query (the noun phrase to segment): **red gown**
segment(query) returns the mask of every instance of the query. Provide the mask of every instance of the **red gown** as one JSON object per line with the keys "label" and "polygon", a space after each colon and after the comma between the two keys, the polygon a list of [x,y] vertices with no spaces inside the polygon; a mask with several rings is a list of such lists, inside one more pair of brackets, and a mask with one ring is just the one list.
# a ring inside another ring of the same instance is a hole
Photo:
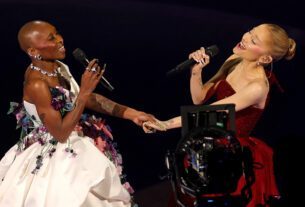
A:
{"label": "red gown", "polygon": [[[236,112],[236,136],[240,142],[243,147],[250,149],[252,154],[253,164],[253,169],[255,182],[251,185],[252,197],[247,206],[248,207],[265,206],[269,206],[268,201],[270,197],[279,197],[279,193],[276,185],[273,167],[273,150],[265,143],[261,140],[257,138],[249,136],[251,131],[252,131],[260,117],[263,111],[263,109],[253,107],[249,107]],[[234,90],[231,86],[226,80],[220,80],[219,84],[218,84],[216,89],[213,90],[212,94],[216,96],[217,100],[220,100],[232,95],[236,92]],[[193,206],[194,199],[187,195],[180,192],[178,192],[180,200],[189,207]],[[240,195],[242,189],[245,185],[246,181],[244,176],[242,176],[239,181],[236,191],[231,195]],[[173,207],[176,206],[172,197],[169,206]]]}

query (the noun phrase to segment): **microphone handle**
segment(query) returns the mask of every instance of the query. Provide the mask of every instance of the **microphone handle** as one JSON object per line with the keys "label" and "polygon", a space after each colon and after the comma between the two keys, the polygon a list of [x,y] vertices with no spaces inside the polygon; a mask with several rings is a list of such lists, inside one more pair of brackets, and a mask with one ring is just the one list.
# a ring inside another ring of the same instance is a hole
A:
{"label": "microphone handle", "polygon": [[192,58],[190,59],[189,59],[181,63],[171,70],[167,72],[168,77],[169,76],[175,73],[184,71],[184,70],[189,68],[195,64],[196,64],[196,61]]}
{"label": "microphone handle", "polygon": [[176,66],[175,70],[180,71],[184,70],[185,68],[189,68],[195,64],[198,63],[192,58],[190,59],[189,59],[183,62]]}
{"label": "microphone handle", "polygon": [[114,89],[114,88],[109,82],[106,78],[105,79],[103,75],[101,78],[103,80],[99,82],[101,83],[101,84],[110,91],[113,91]]}
{"label": "microphone handle", "polygon": [[[178,65],[173,69],[167,72],[167,76],[173,75],[175,73],[181,72],[188,69],[197,63],[193,58],[192,58],[183,62]],[[210,58],[213,57],[218,54],[219,50],[217,46],[216,45],[212,45],[212,46],[206,48],[205,52]]]}

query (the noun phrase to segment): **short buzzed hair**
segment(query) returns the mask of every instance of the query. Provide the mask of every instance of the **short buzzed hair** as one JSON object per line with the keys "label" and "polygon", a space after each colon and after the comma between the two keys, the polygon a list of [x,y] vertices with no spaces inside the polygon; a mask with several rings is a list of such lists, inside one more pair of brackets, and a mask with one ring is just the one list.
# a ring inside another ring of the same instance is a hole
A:
{"label": "short buzzed hair", "polygon": [[18,39],[19,45],[22,50],[26,52],[27,50],[31,45],[31,34],[35,31],[42,25],[49,24],[48,22],[37,20],[33,21],[31,21],[24,24],[20,29],[18,33]]}

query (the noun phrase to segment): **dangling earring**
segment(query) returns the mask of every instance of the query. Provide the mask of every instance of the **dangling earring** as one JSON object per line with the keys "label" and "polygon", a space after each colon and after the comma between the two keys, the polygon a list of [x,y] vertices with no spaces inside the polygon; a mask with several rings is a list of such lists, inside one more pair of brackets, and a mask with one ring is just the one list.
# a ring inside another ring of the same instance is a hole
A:
{"label": "dangling earring", "polygon": [[270,69],[268,78],[270,78],[273,72],[273,62],[271,62],[270,65]]}
{"label": "dangling earring", "polygon": [[37,55],[36,56],[35,54],[34,59],[38,60],[42,60],[42,56],[39,54]]}

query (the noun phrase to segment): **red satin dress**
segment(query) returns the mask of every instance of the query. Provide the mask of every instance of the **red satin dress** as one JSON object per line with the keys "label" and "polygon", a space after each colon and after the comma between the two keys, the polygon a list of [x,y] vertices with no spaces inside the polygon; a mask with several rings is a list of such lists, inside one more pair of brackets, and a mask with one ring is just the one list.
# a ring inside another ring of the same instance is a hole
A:
{"label": "red satin dress", "polygon": [[[265,143],[261,140],[257,138],[249,136],[251,131],[252,131],[260,117],[262,115],[263,109],[253,107],[249,107],[236,112],[236,136],[244,148],[248,148],[252,154],[253,164],[254,182],[251,187],[252,196],[250,202],[245,206],[249,207],[264,206],[269,206],[268,201],[270,197],[274,197],[278,198],[279,194],[275,180],[274,172],[273,167],[273,150]],[[220,100],[232,95],[236,92],[234,90],[231,86],[226,80],[220,80],[217,86],[214,90],[210,90],[208,96],[210,97],[212,94],[216,96],[217,100]],[[189,207],[193,207],[194,199],[187,195],[180,192],[178,192],[180,200]],[[241,191],[244,187],[246,183],[245,176],[242,176],[239,180],[236,191],[231,195],[240,195]],[[169,207],[173,207],[176,206],[175,201],[170,197]]]}

